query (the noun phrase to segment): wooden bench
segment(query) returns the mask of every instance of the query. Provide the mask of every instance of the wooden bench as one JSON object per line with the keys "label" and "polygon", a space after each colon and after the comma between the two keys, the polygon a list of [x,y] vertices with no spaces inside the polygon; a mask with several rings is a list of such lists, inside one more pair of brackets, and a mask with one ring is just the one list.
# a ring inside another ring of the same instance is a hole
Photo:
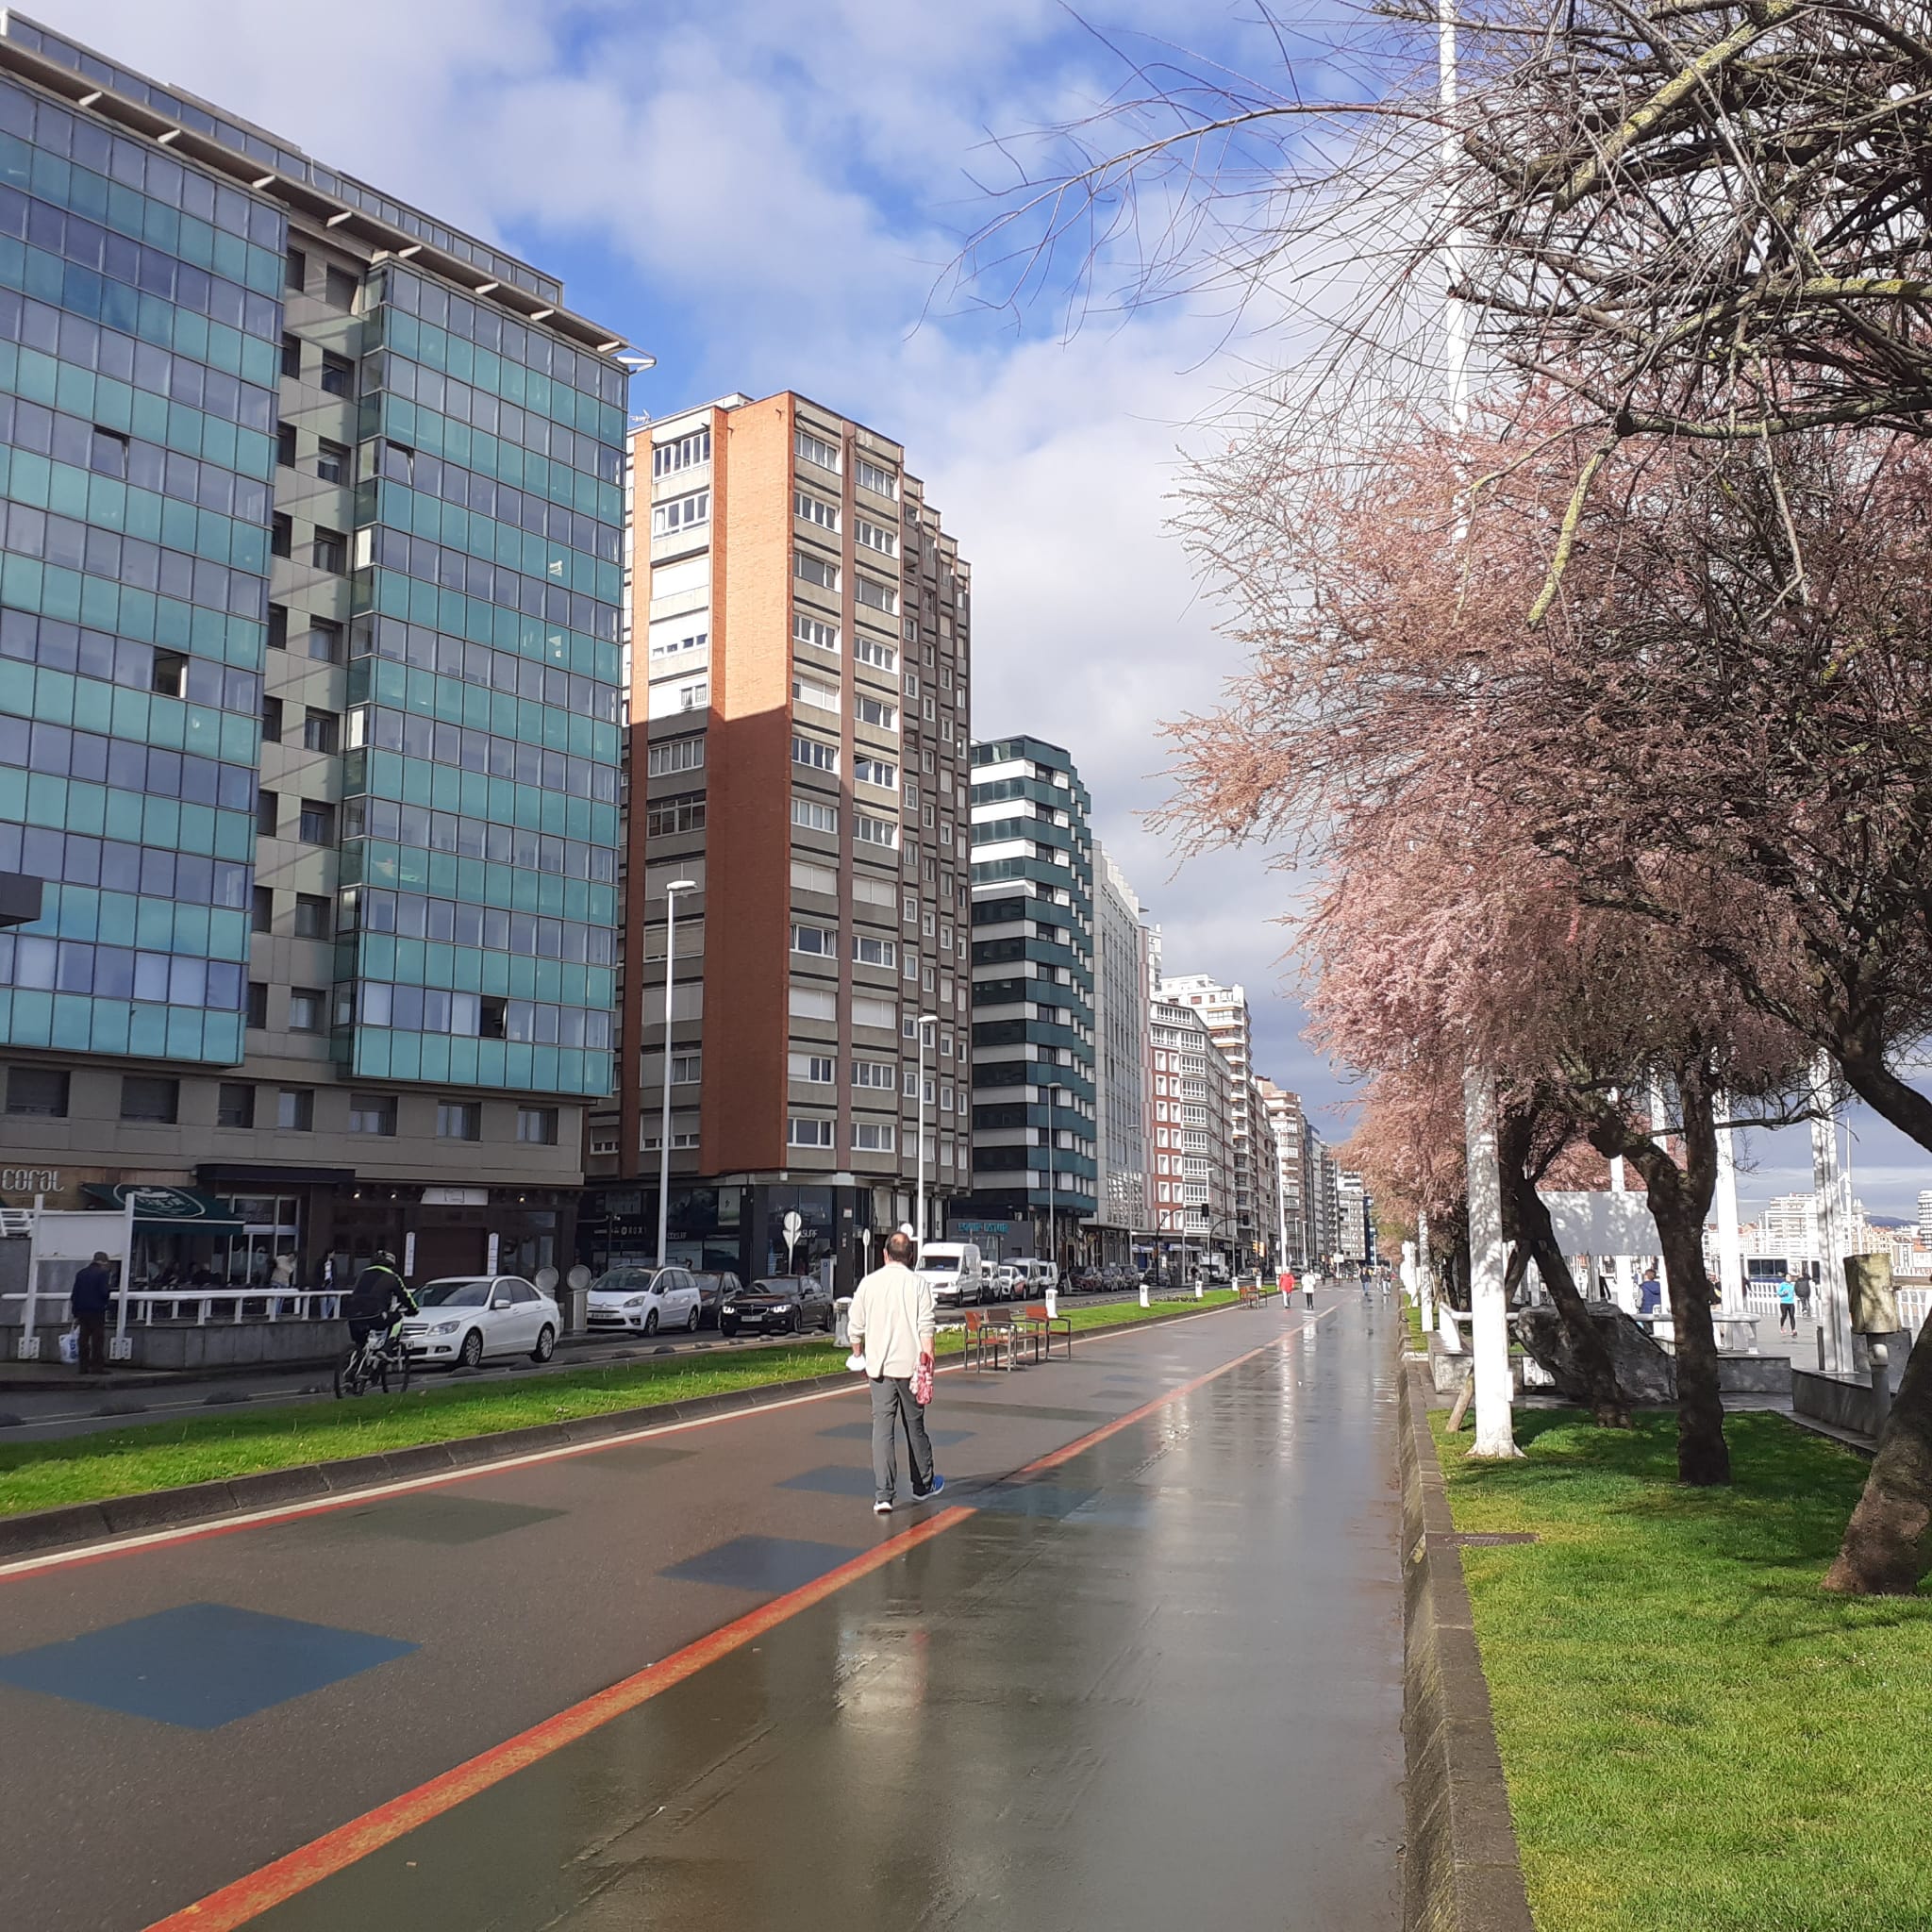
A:
{"label": "wooden bench", "polygon": [[1035,1346],[1035,1360],[1051,1360],[1053,1341],[1057,1334],[1063,1341],[1065,1357],[1071,1360],[1073,1335],[1071,1315],[1063,1313],[1050,1316],[1044,1303],[1024,1305],[1018,1312],[1018,1320],[1030,1333],[1029,1338]]}
{"label": "wooden bench", "polygon": [[1259,1307],[1281,1293],[1275,1287],[1265,1287],[1257,1282],[1241,1283],[1238,1289],[1240,1306]]}

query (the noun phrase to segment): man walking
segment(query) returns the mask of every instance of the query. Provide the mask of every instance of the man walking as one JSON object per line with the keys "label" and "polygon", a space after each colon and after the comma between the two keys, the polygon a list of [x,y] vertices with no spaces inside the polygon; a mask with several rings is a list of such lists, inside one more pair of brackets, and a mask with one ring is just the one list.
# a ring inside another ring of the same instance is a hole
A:
{"label": "man walking", "polygon": [[106,1334],[107,1316],[111,1297],[112,1280],[108,1255],[96,1251],[91,1263],[81,1269],[75,1277],[71,1292],[71,1307],[77,1325],[77,1370],[82,1374],[107,1373]]}
{"label": "man walking", "polygon": [[945,1483],[937,1473],[922,1408],[914,1394],[914,1379],[922,1366],[931,1371],[935,1325],[931,1288],[909,1267],[917,1250],[910,1235],[897,1231],[885,1242],[885,1263],[859,1282],[848,1316],[853,1352],[862,1355],[871,1383],[875,1513],[890,1514],[894,1505],[897,1481],[896,1425],[902,1423],[907,1433],[913,1493],[918,1501],[941,1494]]}

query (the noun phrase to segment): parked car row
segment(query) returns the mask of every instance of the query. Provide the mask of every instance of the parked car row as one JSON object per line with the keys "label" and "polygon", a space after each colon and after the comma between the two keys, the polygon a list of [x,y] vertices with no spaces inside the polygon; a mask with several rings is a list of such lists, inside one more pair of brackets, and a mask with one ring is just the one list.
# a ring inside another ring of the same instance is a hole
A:
{"label": "parked car row", "polygon": [[[597,1277],[588,1294],[589,1330],[647,1337],[715,1326],[723,1335],[832,1333],[837,1324],[834,1296],[816,1274],[760,1277],[747,1287],[731,1272],[698,1271],[674,1266],[619,1266]],[[564,1324],[554,1296],[518,1275],[445,1276],[425,1284],[416,1293],[422,1313],[403,1324],[404,1345],[422,1365],[477,1367],[487,1359],[525,1354],[539,1363],[550,1360]],[[973,1242],[926,1242],[919,1266],[940,1307],[1034,1299],[1056,1286],[1074,1293],[1133,1289],[1142,1277],[1127,1267],[1075,1270],[1062,1285],[1056,1263],[1036,1257],[989,1262]]]}

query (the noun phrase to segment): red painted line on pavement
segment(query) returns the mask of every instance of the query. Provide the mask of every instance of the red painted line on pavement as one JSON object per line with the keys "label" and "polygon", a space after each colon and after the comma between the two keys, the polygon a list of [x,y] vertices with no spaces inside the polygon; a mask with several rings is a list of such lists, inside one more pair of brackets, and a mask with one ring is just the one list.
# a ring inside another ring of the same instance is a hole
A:
{"label": "red painted line on pavement", "polygon": [[[949,1507],[800,1588],[776,1598],[636,1674],[305,1844],[282,1857],[149,1925],[145,1932],[231,1932],[699,1673],[703,1669],[921,1544],[979,1513],[970,1506]],[[1021,1469],[1022,1475],[1053,1468],[1254,1358],[1313,1324],[1302,1324]]]}

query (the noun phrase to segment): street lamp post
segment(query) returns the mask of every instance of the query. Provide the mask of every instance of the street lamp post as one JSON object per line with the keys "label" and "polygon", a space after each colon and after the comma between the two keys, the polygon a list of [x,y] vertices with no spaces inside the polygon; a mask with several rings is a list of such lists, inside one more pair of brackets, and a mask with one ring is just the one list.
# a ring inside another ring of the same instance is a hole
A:
{"label": "street lamp post", "polygon": [[1046,1224],[1047,1259],[1053,1262],[1058,1274],[1058,1258],[1055,1222],[1055,1138],[1054,1110],[1058,1083],[1047,1083],[1043,1089],[1046,1115],[1046,1178],[1047,1210]]}
{"label": "street lamp post", "polygon": [[929,1013],[920,1015],[916,1023],[918,1031],[917,1189],[916,1237],[921,1253],[927,1235],[925,1123],[926,1051],[930,1028],[937,1028],[939,1015]]}
{"label": "street lamp post", "polygon": [[696,880],[675,879],[666,885],[667,925],[663,1010],[664,1027],[660,1124],[659,1195],[658,1206],[657,1263],[660,1268],[667,1264],[668,1194],[671,1140],[672,1035],[675,972],[675,927],[677,895],[699,890]]}

